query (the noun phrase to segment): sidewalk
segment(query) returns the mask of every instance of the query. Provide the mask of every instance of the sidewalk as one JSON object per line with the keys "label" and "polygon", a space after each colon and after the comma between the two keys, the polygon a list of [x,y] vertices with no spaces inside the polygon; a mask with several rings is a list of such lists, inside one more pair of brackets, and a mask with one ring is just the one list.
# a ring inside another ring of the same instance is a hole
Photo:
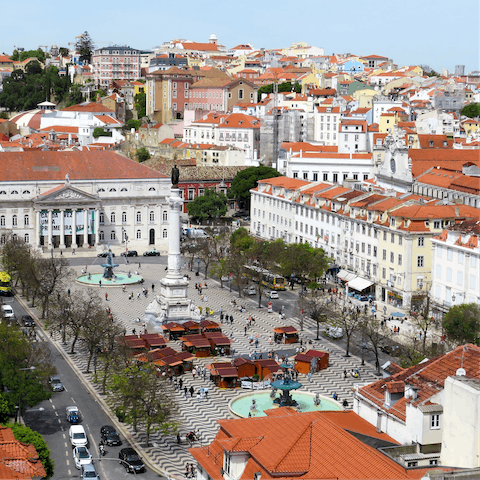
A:
{"label": "sidewalk", "polygon": [[[219,282],[211,279],[206,280],[201,276],[191,278],[188,296],[199,306],[212,308],[215,313],[211,318],[220,324],[219,313],[221,307],[224,314],[233,315],[234,321],[233,326],[229,323],[222,326],[222,331],[232,339],[235,356],[247,356],[256,352],[266,352],[274,347],[276,351],[287,350],[288,346],[270,346],[267,341],[274,327],[279,326],[277,313],[268,314],[266,309],[257,309],[257,298],[241,298],[241,302],[248,310],[242,313],[230,306],[231,299],[238,299],[237,292],[229,292],[228,285],[221,290]],[[321,394],[331,398],[335,392],[340,400],[346,399],[353,405],[353,384],[360,382],[370,382],[377,379],[372,365],[361,366],[361,359],[353,354],[349,359],[344,357],[344,348],[324,338],[315,341],[316,329],[306,327],[299,337],[304,341],[313,340],[313,348],[330,352],[330,364],[329,368],[313,375],[311,384],[305,375],[300,374],[299,379],[305,391]],[[184,385],[194,387],[196,392],[202,386],[209,386],[209,398],[200,400],[195,397],[185,397],[183,391],[173,390],[179,406],[180,433],[195,430],[200,434],[201,442],[195,445],[204,445],[213,439],[218,429],[217,419],[235,417],[228,409],[228,402],[239,394],[239,390],[220,390],[206,380],[194,378],[189,373],[183,375]],[[101,297],[106,307],[110,307],[114,315],[129,334],[134,327],[138,332],[142,326],[134,320],[142,318],[146,307],[152,301],[151,284],[155,284],[155,292],[159,291],[159,281],[166,273],[165,269],[167,258],[162,256],[162,264],[142,264],[139,273],[146,279],[144,284],[149,290],[148,298],[136,295],[142,291],[142,285],[133,285],[123,292],[121,287],[108,289],[108,301]],[[153,470],[168,475],[183,475],[185,463],[194,462],[186,444],[177,445],[175,436],[166,436],[155,432],[151,438],[152,447],[145,449],[140,445],[144,436],[140,428],[137,435],[129,425],[119,424],[112,412],[108,412],[113,422],[140,452]],[[93,382],[93,375],[85,375],[86,357],[79,344],[76,356],[63,355],[66,360],[74,364],[76,370],[102,405],[106,406],[105,398],[100,394],[99,389]],[[209,286],[201,292],[209,298],[205,304],[192,285],[201,281]],[[361,373],[360,379],[343,378],[343,370],[349,371],[358,367]],[[246,336],[244,330],[249,314],[256,320]],[[69,348],[62,345],[59,333],[54,335],[55,344],[62,352]],[[212,357],[196,359],[195,365],[204,366],[213,361]],[[249,336],[259,334],[259,348],[249,344]],[[87,268],[92,273],[99,273],[103,270],[100,264],[94,263]],[[297,319],[287,318],[281,324],[298,326]],[[170,347],[180,350],[180,342],[169,342]],[[229,361],[231,357],[216,357],[214,361]],[[73,283],[71,290],[87,288]],[[71,267],[79,274],[83,266]],[[134,299],[129,301],[128,296],[133,291]],[[95,250],[90,257],[97,256]],[[117,269],[122,270],[122,265]]]}

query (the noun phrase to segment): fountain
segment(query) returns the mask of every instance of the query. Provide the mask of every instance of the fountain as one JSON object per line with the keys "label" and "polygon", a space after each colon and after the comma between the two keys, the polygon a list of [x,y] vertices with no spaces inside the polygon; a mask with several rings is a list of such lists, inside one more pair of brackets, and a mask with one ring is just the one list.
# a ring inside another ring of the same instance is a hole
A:
{"label": "fountain", "polygon": [[[240,417],[265,416],[265,411],[277,407],[288,407],[295,408],[298,413],[305,412],[333,410],[343,410],[342,406],[339,402],[330,399],[318,393],[314,394],[309,392],[297,392],[303,385],[299,382],[295,381],[292,377],[291,373],[295,365],[285,362],[280,365],[282,372],[277,379],[271,382],[271,392],[246,393],[240,395],[229,403],[229,408],[232,413]],[[277,390],[281,391],[281,395],[277,396]]]}
{"label": "fountain", "polygon": [[114,268],[118,267],[120,265],[116,264],[113,264],[113,256],[111,251],[109,248],[107,256],[107,263],[105,264],[101,264],[102,267],[104,267],[104,271],[103,278],[107,279],[108,280],[112,279],[115,275],[114,274]]}

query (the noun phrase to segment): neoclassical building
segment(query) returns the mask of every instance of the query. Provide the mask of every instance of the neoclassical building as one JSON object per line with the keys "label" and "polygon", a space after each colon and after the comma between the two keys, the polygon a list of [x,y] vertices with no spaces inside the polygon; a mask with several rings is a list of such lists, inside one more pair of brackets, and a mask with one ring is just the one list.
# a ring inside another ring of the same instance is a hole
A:
{"label": "neoclassical building", "polygon": [[167,250],[169,221],[166,198],[169,194],[171,185],[170,178],[143,165],[110,151],[73,152],[69,151],[28,151],[22,152],[0,153],[0,233],[2,243],[10,231],[36,248],[61,248],[99,247],[104,244],[127,246],[133,248],[152,245],[161,250]]}

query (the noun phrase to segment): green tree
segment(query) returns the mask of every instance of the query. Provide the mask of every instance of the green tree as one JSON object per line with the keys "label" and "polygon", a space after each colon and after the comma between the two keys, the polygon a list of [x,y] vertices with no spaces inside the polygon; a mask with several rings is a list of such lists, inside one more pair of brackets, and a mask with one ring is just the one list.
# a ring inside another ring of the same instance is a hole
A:
{"label": "green tree", "polygon": [[40,48],[36,50],[32,50],[24,51],[20,53],[16,50],[14,52],[10,58],[14,61],[23,61],[29,58],[37,58],[43,63],[45,63],[46,55],[45,57],[45,52]]}
{"label": "green tree", "polygon": [[[291,82],[286,82],[278,84],[278,92],[292,92],[292,88],[293,86],[293,91],[297,93],[301,93],[301,85],[296,81],[292,86]],[[259,88],[258,93],[258,98],[261,99],[262,94],[269,94],[273,93],[273,82],[272,84],[266,85]]]}
{"label": "green tree", "polygon": [[91,63],[91,56],[95,47],[93,42],[87,30],[79,36],[75,46],[77,53],[79,53],[81,61]]}
{"label": "green tree", "polygon": [[126,126],[127,126],[129,130],[133,128],[136,130],[138,130],[141,126],[141,121],[139,120],[134,119],[130,119],[126,122]]}
{"label": "green tree", "polygon": [[411,312],[411,322],[416,328],[422,332],[422,352],[425,357],[427,350],[427,336],[430,330],[435,326],[436,322],[434,318],[431,314],[430,301],[430,297],[426,295],[418,311]]}
{"label": "green tree", "polygon": [[139,162],[143,162],[151,158],[150,154],[146,148],[144,147],[142,147],[136,150],[136,155],[139,161]]}
{"label": "green tree", "polygon": [[39,433],[24,425],[16,423],[17,424],[7,424],[6,426],[12,429],[15,439],[27,444],[31,444],[34,446],[46,472],[47,476],[44,478],[50,478],[54,472],[54,462],[50,457],[51,453],[44,439]]}
{"label": "green tree", "polygon": [[480,327],[480,310],[478,305],[474,303],[464,304],[451,307],[445,315],[443,319],[443,327],[446,337],[451,341],[460,344],[471,343],[478,344]]}
{"label": "green tree", "polygon": [[139,93],[135,95],[134,100],[134,105],[137,111],[138,118],[141,118],[146,117],[146,93]]}
{"label": "green tree", "polygon": [[372,316],[364,316],[361,324],[360,329],[365,340],[365,349],[371,351],[375,357],[375,363],[378,377],[381,375],[380,368],[380,347],[383,341],[388,338],[389,330],[383,331],[380,324],[380,321]]}
{"label": "green tree", "polygon": [[229,198],[235,198],[240,207],[248,210],[250,206],[250,190],[257,186],[259,180],[281,176],[281,175],[276,169],[262,165],[255,167],[250,167],[237,173],[227,193]]}
{"label": "green tree", "polygon": [[350,357],[350,347],[352,335],[358,330],[360,329],[364,321],[361,310],[359,306],[353,307],[349,307],[345,306],[342,310],[338,316],[333,322],[334,326],[342,328],[346,338],[346,352],[345,357]]}
{"label": "green tree", "polygon": [[188,212],[192,219],[201,221],[203,220],[216,218],[224,216],[227,210],[227,198],[222,192],[218,193],[213,189],[207,189],[204,194],[196,197],[193,202],[188,203]]}
{"label": "green tree", "polygon": [[461,114],[470,118],[476,118],[480,116],[480,104],[478,103],[470,103],[464,107],[461,112]]}

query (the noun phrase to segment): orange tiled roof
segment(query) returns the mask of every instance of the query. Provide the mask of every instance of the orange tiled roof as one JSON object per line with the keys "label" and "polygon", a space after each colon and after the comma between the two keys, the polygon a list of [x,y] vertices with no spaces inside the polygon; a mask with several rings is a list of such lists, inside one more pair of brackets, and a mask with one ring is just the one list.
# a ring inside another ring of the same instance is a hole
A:
{"label": "orange tiled roof", "polygon": [[107,112],[116,113],[111,109],[106,107],[100,103],[96,102],[86,102],[64,108],[62,111],[67,111],[90,112],[96,112],[103,113]]}
{"label": "orange tiled roof", "polygon": [[282,176],[277,176],[279,177],[275,177],[268,179],[263,179],[258,181],[258,184],[263,184],[263,183],[267,184],[271,186],[279,186],[290,190],[294,190],[299,188],[310,183],[310,182],[304,180],[291,178]]}

